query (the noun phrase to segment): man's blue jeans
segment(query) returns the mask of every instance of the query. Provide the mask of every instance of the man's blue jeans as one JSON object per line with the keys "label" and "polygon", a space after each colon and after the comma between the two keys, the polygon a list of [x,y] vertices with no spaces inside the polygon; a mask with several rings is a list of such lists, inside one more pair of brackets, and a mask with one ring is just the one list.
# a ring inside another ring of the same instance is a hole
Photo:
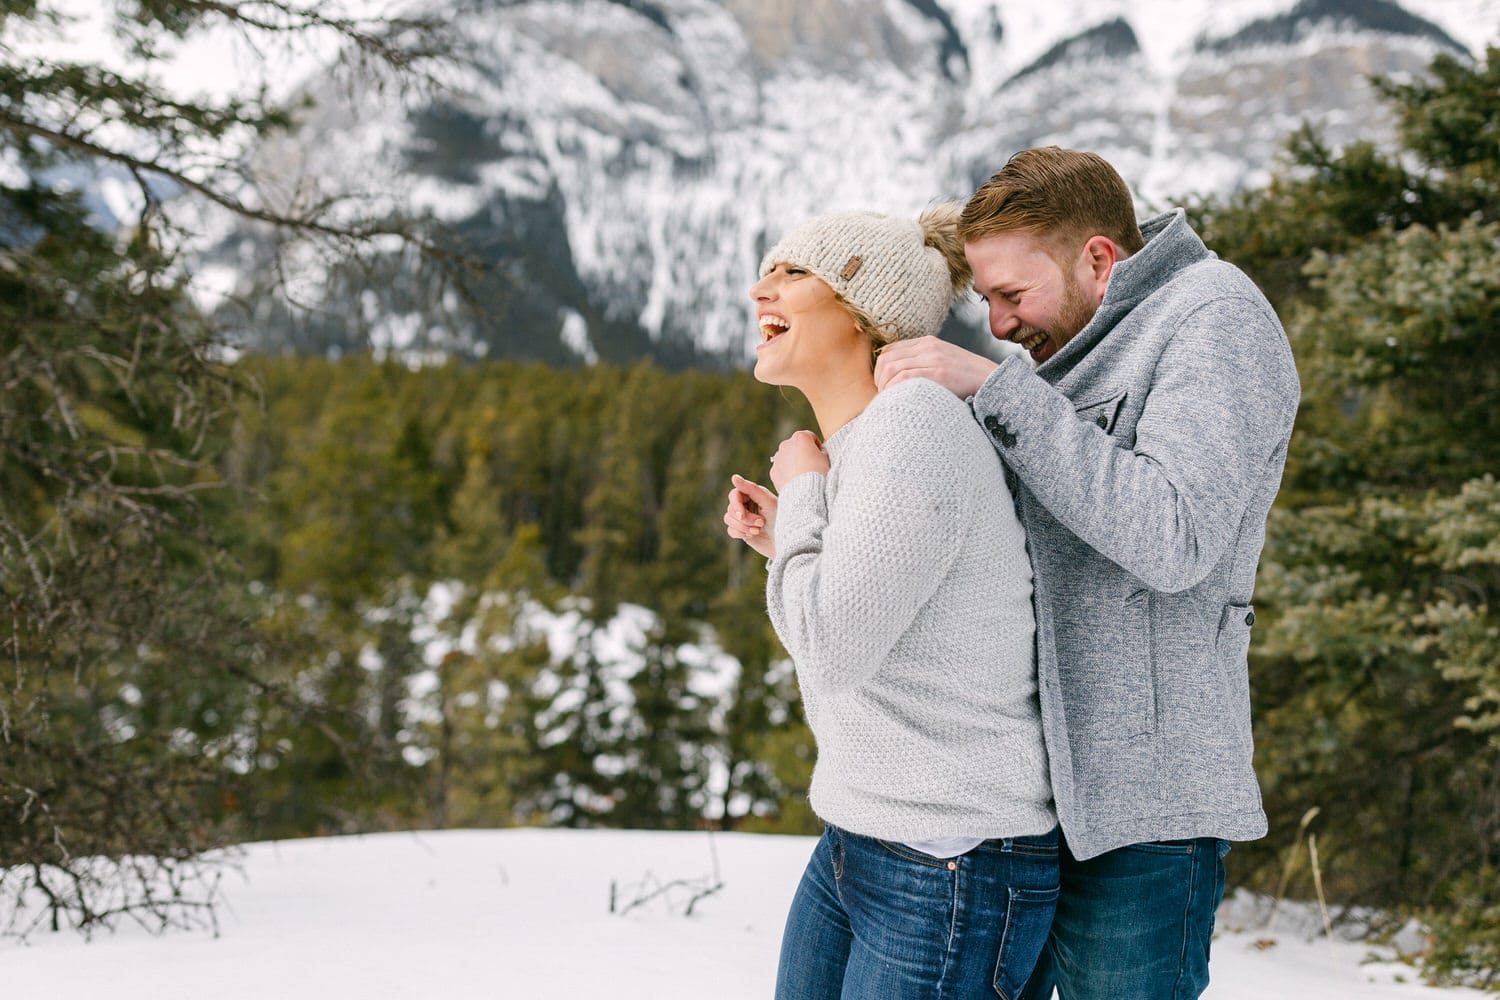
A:
{"label": "man's blue jeans", "polygon": [[901,844],[854,835],[830,825],[817,844],[792,903],[783,937],[776,989],[777,1000],[972,1000],[1019,997],[1045,941],[1058,894],[1058,834],[994,839],[955,859],[939,859]]}
{"label": "man's blue jeans", "polygon": [[1216,910],[1224,892],[1224,859],[1229,843],[1215,838],[1133,844],[1080,863],[1063,845],[1061,861],[1062,891],[1048,943],[1024,995],[1025,1000],[1047,1000],[1055,986],[1059,1000],[1197,1000],[1208,985],[1209,950]]}

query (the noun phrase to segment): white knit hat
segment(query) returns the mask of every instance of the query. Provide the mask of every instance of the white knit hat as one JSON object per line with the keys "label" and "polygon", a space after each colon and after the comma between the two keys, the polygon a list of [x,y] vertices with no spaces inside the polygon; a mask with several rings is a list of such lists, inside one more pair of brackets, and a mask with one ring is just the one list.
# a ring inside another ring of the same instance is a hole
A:
{"label": "white knit hat", "polygon": [[928,235],[920,222],[869,212],[840,212],[821,215],[802,223],[778,242],[761,258],[760,275],[764,278],[779,262],[807,269],[829,285],[848,302],[859,308],[881,328],[875,334],[880,341],[935,335],[942,324],[955,293],[954,277],[942,252],[928,243]]}

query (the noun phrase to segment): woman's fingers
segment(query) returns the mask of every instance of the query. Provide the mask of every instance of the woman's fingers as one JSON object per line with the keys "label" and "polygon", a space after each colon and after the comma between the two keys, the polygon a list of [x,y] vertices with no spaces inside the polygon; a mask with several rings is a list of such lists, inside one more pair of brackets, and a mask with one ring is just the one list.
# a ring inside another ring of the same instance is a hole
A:
{"label": "woman's fingers", "polygon": [[756,503],[762,505],[768,501],[774,501],[775,497],[770,491],[761,485],[745,479],[738,475],[732,475],[732,481],[738,490],[745,494],[747,498]]}
{"label": "woman's fingers", "polygon": [[742,496],[731,496],[729,506],[726,512],[726,521],[731,517],[738,523],[750,527],[759,527],[765,523],[765,519],[759,510],[751,510]]}
{"label": "woman's fingers", "polygon": [[736,475],[731,477],[736,487],[729,494],[729,509],[738,515],[745,523],[757,526],[765,525],[765,510],[775,504],[775,495],[762,487]]}
{"label": "woman's fingers", "polygon": [[760,531],[766,523],[765,518],[757,511],[750,510],[747,506],[748,500],[740,490],[732,490],[729,494],[729,501],[723,520],[732,537],[743,539],[752,536]]}

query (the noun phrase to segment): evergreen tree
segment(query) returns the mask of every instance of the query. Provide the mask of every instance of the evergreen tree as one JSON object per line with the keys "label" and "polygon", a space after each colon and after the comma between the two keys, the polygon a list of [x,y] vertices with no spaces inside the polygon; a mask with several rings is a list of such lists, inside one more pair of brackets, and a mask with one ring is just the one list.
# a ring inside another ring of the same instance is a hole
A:
{"label": "evergreen tree", "polygon": [[465,587],[443,629],[452,646],[437,668],[437,718],[427,726],[434,731],[425,740],[434,757],[426,764],[431,783],[433,826],[502,826],[546,820],[540,811],[549,786],[536,718],[547,709],[547,699],[538,694],[538,681],[551,667],[551,654],[543,623],[562,596],[547,580],[540,534],[535,525],[522,526],[477,587]]}
{"label": "evergreen tree", "polygon": [[1478,67],[1442,53],[1431,63],[1432,79],[1403,84],[1381,79],[1371,81],[1394,107],[1402,149],[1385,151],[1368,142],[1357,142],[1333,150],[1312,127],[1304,126],[1288,139],[1284,161],[1266,187],[1190,204],[1189,213],[1198,231],[1217,253],[1245,268],[1280,310],[1310,295],[1310,280],[1304,269],[1315,254],[1342,254],[1378,232],[1397,232],[1416,224],[1430,228],[1464,219],[1492,221],[1500,217],[1494,161],[1496,88],[1500,83],[1500,57],[1493,48]]}
{"label": "evergreen tree", "polygon": [[[810,829],[805,793],[812,757],[793,678],[765,617],[763,560],[724,537],[721,518],[731,469],[756,474],[780,437],[811,420],[802,402],[783,398],[746,377],[602,367],[565,372],[505,363],[409,370],[352,356],[333,363],[316,359],[256,359],[250,367],[264,390],[265,404],[244,406],[226,466],[246,474],[245,486],[271,499],[247,512],[237,534],[275,610],[261,626],[269,644],[268,672],[315,696],[316,705],[261,707],[257,762],[240,794],[261,835],[422,822],[443,825],[540,821],[581,825],[690,826],[706,813],[768,829]],[[394,534],[377,522],[386,511],[416,510],[423,512]],[[407,668],[388,671],[381,643],[405,649]],[[600,522],[628,538],[605,555]],[[432,618],[432,595],[457,594],[452,608]],[[381,711],[378,681],[401,677]],[[402,725],[381,735],[382,717]]]}
{"label": "evergreen tree", "polygon": [[795,675],[769,624],[765,602],[765,559],[723,534],[722,515],[729,487],[728,474],[735,471],[765,483],[764,471],[776,444],[795,429],[814,426],[811,412],[801,395],[785,395],[744,378],[727,383],[712,393],[705,435],[724,451],[713,467],[711,502],[704,504],[712,520],[704,529],[721,553],[713,562],[720,577],[708,616],[723,646],[741,665],[724,717],[722,743],[727,779],[722,809],[725,825],[810,834],[821,827],[806,801],[814,756],[813,738],[802,716]]}
{"label": "evergreen tree", "polygon": [[[287,113],[263,97],[182,99],[152,82],[166,47],[208,23],[238,29],[264,42],[313,30],[330,30],[375,58],[405,64],[414,53],[402,39],[416,25],[346,19],[293,3],[246,4],[172,0],[110,4],[105,14],[134,57],[131,69],[108,69],[52,57],[68,20],[44,0],[0,4],[0,158],[12,168],[0,182],[0,561],[0,597],[9,625],[0,636],[0,738],[9,749],[0,782],[0,928],[24,934],[30,920],[93,929],[128,914],[155,928],[193,919],[212,898],[214,881],[199,852],[224,842],[223,816],[235,810],[234,783],[246,764],[246,728],[265,687],[253,674],[262,649],[250,598],[210,528],[226,501],[214,464],[239,378],[222,363],[221,343],[190,300],[180,250],[187,238],[164,195],[177,191],[292,234],[311,234],[346,248],[394,227],[336,215],[334,205],[276,204],[257,193],[245,168],[247,147],[287,125]],[[116,233],[97,230],[74,180],[112,172],[133,187],[140,213]],[[13,908],[22,895],[45,901],[41,908]]]}
{"label": "evergreen tree", "polygon": [[649,564],[655,551],[659,496],[657,469],[651,454],[664,429],[657,417],[659,376],[649,364],[642,363],[626,371],[623,384],[601,408],[608,416],[596,446],[592,484],[583,505],[583,524],[577,535],[583,550],[580,590],[590,596],[593,616],[597,622],[612,617],[619,602],[638,588],[642,566]]}
{"label": "evergreen tree", "polygon": [[[1294,276],[1278,283],[1305,392],[1281,496],[1272,514],[1257,595],[1259,640],[1252,648],[1258,758],[1273,835],[1246,848],[1246,858],[1272,873],[1305,811],[1316,805],[1329,824],[1318,833],[1325,881],[1345,900],[1425,915],[1434,933],[1428,968],[1432,979],[1481,982],[1500,962],[1500,932],[1461,913],[1500,908],[1500,675],[1497,671],[1500,593],[1500,511],[1493,471],[1500,467],[1500,343],[1493,337],[1500,298],[1500,142],[1500,50],[1491,49],[1483,66],[1439,57],[1428,81],[1380,85],[1396,106],[1404,149],[1387,155],[1365,146],[1320,154],[1314,170],[1284,174],[1266,191],[1215,207],[1205,214],[1217,249],[1259,276]],[[1314,148],[1304,136],[1293,151]]]}

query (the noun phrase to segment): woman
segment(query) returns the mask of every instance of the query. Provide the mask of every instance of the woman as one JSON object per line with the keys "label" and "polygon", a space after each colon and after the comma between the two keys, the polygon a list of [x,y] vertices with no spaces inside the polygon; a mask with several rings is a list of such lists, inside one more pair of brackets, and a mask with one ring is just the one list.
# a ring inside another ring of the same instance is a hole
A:
{"label": "woman", "polygon": [[728,533],[769,558],[767,604],[774,628],[795,663],[805,712],[819,749],[809,801],[827,825],[799,886],[784,931],[777,986],[778,999],[1017,997],[1045,941],[1057,895],[1057,836],[1037,701],[1030,563],[998,457],[964,403],[932,381],[912,378],[876,395],[872,358],[881,344],[938,333],[953,297],[969,288],[969,274],[956,231],[957,205],[930,209],[917,222],[869,213],[825,214],[798,227],[764,256],[760,279],[750,290],[762,335],[754,371],[759,381],[798,388],[809,398],[823,438],[801,430],[780,443],[769,472],[779,496],[736,475],[725,518]]}

